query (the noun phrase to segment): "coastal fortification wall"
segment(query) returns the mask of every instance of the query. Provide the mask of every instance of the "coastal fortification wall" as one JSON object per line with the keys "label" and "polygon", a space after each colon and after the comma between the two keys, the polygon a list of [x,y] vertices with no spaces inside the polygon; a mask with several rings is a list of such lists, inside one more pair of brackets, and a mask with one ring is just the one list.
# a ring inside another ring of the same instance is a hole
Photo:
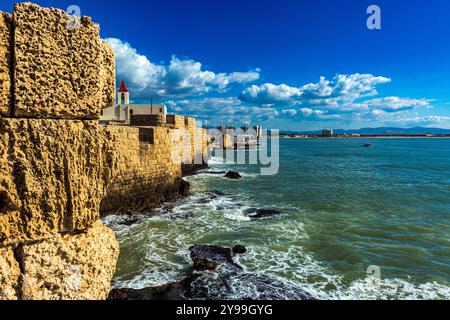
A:
{"label": "coastal fortification wall", "polygon": [[170,151],[175,148],[175,144],[172,140],[172,130],[162,127],[131,127],[109,126],[108,131],[116,137],[116,145],[118,157],[118,168],[117,173],[108,188],[106,197],[102,201],[101,210],[102,214],[123,213],[144,213],[165,201],[171,200],[180,193],[181,181],[181,169],[179,165],[173,163]]}
{"label": "coastal fortification wall", "polygon": [[[103,215],[112,214],[144,214],[159,206],[164,202],[171,201],[187,193],[187,185],[182,179],[184,165],[194,165],[195,158],[202,160],[208,146],[206,130],[195,128],[188,130],[184,127],[185,121],[183,117],[178,117],[179,128],[163,126],[147,126],[143,127],[123,126],[108,126],[107,129],[116,139],[115,145],[118,157],[118,168],[116,174],[107,189],[107,193],[101,204],[101,211]],[[195,120],[191,119],[191,123],[195,124]],[[153,118],[148,118],[152,124]],[[144,125],[149,123],[140,122]]]}
{"label": "coastal fortification wall", "polygon": [[68,28],[69,16],[62,10],[41,8],[29,3],[15,5],[13,15],[0,13],[0,299],[103,299],[107,297],[118,257],[119,247],[114,235],[100,220],[100,203],[117,168],[117,155],[114,136],[97,122],[102,108],[110,106],[114,101],[115,90],[113,50],[99,38],[99,27],[88,18],[82,18],[79,28]]}
{"label": "coastal fortification wall", "polygon": [[10,109],[11,100],[10,59],[11,59],[10,52],[11,33],[12,21],[12,16],[7,13],[0,12],[0,117],[7,114]]}

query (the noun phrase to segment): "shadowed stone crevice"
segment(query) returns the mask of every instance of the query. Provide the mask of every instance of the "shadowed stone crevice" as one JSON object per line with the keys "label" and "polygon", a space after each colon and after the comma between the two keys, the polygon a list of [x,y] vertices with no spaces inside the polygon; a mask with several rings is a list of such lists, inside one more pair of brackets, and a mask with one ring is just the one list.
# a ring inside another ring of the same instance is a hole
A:
{"label": "shadowed stone crevice", "polygon": [[25,282],[25,266],[24,255],[23,244],[18,244],[14,249],[14,257],[18,264],[20,272],[20,275],[18,283],[18,293],[17,291],[18,300],[23,300],[24,298],[23,293],[23,289]]}
{"label": "shadowed stone crevice", "polygon": [[65,191],[67,199],[66,200],[66,206],[65,213],[63,217],[63,223],[62,232],[72,230],[74,229],[73,217],[72,196],[72,189],[69,172],[70,165],[69,167],[68,161],[69,161],[66,155],[64,157],[64,168],[63,166],[64,177]]}
{"label": "shadowed stone crevice", "polygon": [[0,191],[0,212],[6,211],[8,207],[9,203],[10,205],[10,200],[6,191]]}

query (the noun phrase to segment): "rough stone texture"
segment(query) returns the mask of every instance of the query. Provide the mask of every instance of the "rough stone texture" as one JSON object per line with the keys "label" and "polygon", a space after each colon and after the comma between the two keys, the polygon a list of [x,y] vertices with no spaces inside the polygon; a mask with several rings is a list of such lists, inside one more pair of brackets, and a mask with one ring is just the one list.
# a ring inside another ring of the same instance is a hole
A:
{"label": "rough stone texture", "polygon": [[102,214],[121,213],[135,213],[151,209],[165,201],[171,200],[177,197],[180,191],[182,174],[181,169],[181,163],[173,162],[172,154],[183,152],[177,146],[184,137],[171,129],[158,127],[143,128],[111,126],[107,128],[115,137],[115,145],[119,156],[117,173],[108,187],[106,198],[102,201],[101,210]]}
{"label": "rough stone texture", "polygon": [[[116,170],[117,158],[114,137],[96,121],[89,121],[99,118],[101,110],[115,104],[115,66],[113,49],[99,37],[99,27],[87,17],[73,20],[63,10],[42,8],[30,3],[15,4],[13,16],[0,12],[0,300],[25,299],[39,300],[70,299],[106,299],[118,257],[119,249],[114,233],[100,222],[100,202],[104,198],[107,186]],[[141,139],[148,139],[148,134],[144,132]]]}
{"label": "rough stone texture", "polygon": [[[118,159],[118,168],[107,190],[107,194],[101,205],[101,211],[102,215],[121,213],[145,213],[166,201],[172,200],[184,194],[182,180],[184,164],[193,164],[194,157],[202,159],[202,155],[207,153],[207,132],[203,129],[195,129],[191,131],[197,136],[193,140],[190,131],[185,129],[175,129],[160,127],[145,127],[107,126],[114,138]],[[194,147],[194,141],[198,146]]]}
{"label": "rough stone texture", "polygon": [[177,128],[184,128],[185,126],[185,119],[183,116],[175,115],[167,115],[166,118],[166,124],[168,127],[176,129]]}
{"label": "rough stone texture", "polygon": [[188,128],[195,128],[196,126],[196,120],[193,118],[185,117],[185,126]]}
{"label": "rough stone texture", "polygon": [[69,15],[62,10],[56,9],[45,9],[30,3],[15,4],[13,17],[14,21],[15,53],[15,100],[14,113],[16,117],[73,119],[99,119],[101,109],[111,106],[114,101],[115,93],[115,81],[113,75],[114,70],[112,49],[101,40],[99,34],[99,26],[91,21],[90,17],[82,17],[78,27],[73,28],[73,20],[69,20]]}
{"label": "rough stone texture", "polygon": [[9,248],[0,248],[0,300],[18,300],[20,273],[19,263],[15,260],[13,249],[8,247]]}
{"label": "rough stone texture", "polygon": [[119,252],[119,245],[112,230],[104,226],[99,220],[94,226],[85,233],[74,235],[57,236],[39,243],[23,247],[22,257],[24,272],[24,278],[22,290],[22,298],[28,300],[103,300],[107,298],[110,288],[110,283],[114,274]]}
{"label": "rough stone texture", "polygon": [[115,156],[111,138],[108,132],[94,121],[43,120],[23,119],[0,119],[0,246],[26,240],[37,240],[52,234],[77,230],[87,230],[99,217],[100,200],[104,197],[106,186],[114,170]]}
{"label": "rough stone texture", "polygon": [[0,12],[0,116],[6,116],[10,115],[11,92],[10,65],[10,35],[12,19],[11,15],[6,13]]}
{"label": "rough stone texture", "polygon": [[190,248],[191,259],[194,263],[192,270],[183,280],[176,283],[170,283],[162,286],[145,288],[137,290],[125,288],[117,288],[111,291],[108,300],[138,300],[159,299],[184,300],[231,300],[254,301],[291,300],[316,300],[310,294],[299,287],[259,273],[249,273],[234,260],[235,255],[247,253],[246,247],[238,245],[233,248],[220,247],[213,245],[197,245]]}
{"label": "rough stone texture", "polygon": [[164,127],[166,124],[166,117],[163,115],[131,115],[130,120],[131,125],[134,126],[147,126]]}

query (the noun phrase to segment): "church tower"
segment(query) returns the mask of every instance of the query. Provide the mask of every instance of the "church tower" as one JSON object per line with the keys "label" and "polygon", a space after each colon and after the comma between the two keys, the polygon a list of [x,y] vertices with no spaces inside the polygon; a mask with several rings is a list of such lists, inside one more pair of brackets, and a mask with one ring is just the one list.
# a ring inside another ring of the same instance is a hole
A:
{"label": "church tower", "polygon": [[118,104],[120,105],[125,104],[129,104],[129,92],[126,86],[124,81],[122,81],[122,83],[118,91]]}

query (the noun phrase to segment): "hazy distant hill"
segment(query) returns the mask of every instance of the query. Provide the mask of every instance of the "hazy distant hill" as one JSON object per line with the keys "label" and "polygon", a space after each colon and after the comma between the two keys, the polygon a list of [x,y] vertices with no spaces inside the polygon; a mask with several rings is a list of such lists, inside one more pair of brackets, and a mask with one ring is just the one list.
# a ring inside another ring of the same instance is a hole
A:
{"label": "hazy distant hill", "polygon": [[[352,129],[348,130],[342,129],[333,130],[335,134],[362,134],[377,135],[390,134],[394,135],[417,134],[450,134],[450,129],[432,128],[419,127],[409,128],[385,127],[381,127],[377,128],[372,128]],[[306,131],[300,132],[288,131],[284,131],[281,133],[292,134],[321,134],[321,131]]]}

